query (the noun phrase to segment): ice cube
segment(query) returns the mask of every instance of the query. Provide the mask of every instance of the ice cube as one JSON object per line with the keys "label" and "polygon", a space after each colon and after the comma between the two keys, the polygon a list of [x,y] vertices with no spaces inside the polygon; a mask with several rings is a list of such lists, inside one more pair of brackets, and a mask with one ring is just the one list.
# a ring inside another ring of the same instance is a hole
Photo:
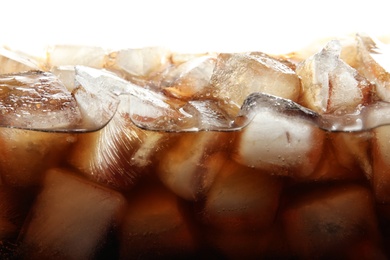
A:
{"label": "ice cube", "polygon": [[114,71],[120,75],[126,78],[137,77],[144,77],[151,76],[151,74],[161,71],[168,65],[170,64],[169,59],[171,52],[163,48],[151,47],[150,48],[134,49],[124,49],[109,53],[105,66],[108,69]]}
{"label": "ice cube", "polygon": [[371,82],[375,83],[375,94],[382,100],[388,102],[390,101],[390,66],[389,62],[390,52],[390,47],[377,40],[366,35],[359,34],[361,35],[356,35],[356,41],[357,43],[355,60],[351,61],[353,67],[354,65],[358,71]]}
{"label": "ice cube", "polygon": [[390,203],[390,179],[389,175],[390,165],[390,147],[389,143],[390,135],[390,126],[382,126],[373,130],[375,135],[373,139],[372,146],[373,173],[372,180],[372,185],[376,200],[380,203]]}
{"label": "ice cube", "polygon": [[95,132],[82,134],[70,153],[67,161],[89,178],[100,183],[121,189],[127,189],[131,187],[136,183],[140,176],[147,171],[146,169],[152,165],[154,155],[167,137],[167,134],[149,131],[144,131],[133,124],[126,113],[117,112],[112,120],[102,130]]}
{"label": "ice cube", "polygon": [[30,259],[93,259],[105,245],[108,233],[118,224],[123,211],[126,207],[125,199],[120,194],[116,192],[91,183],[81,178],[66,170],[58,169],[52,169],[47,172],[43,185],[43,188],[36,200],[30,212],[29,220],[25,225],[20,237],[22,255]]}
{"label": "ice cube", "polygon": [[220,151],[224,149],[228,150],[230,142],[234,139],[234,134],[211,132],[200,132],[198,133],[191,133],[181,134],[179,137],[172,140],[172,144],[168,149],[163,151],[159,157],[159,163],[157,172],[162,182],[178,196],[187,200],[198,200],[204,197],[206,193],[212,184],[217,173],[226,160],[226,156]]}
{"label": "ice cube", "polygon": [[3,48],[0,47],[0,63],[1,65],[0,70],[0,74],[7,74],[12,73],[23,72],[31,70],[39,70],[40,68],[39,63],[36,61],[20,53],[17,53],[13,51]]}
{"label": "ice cube", "polygon": [[63,133],[57,133],[43,132],[6,128],[0,128],[0,174],[4,183],[14,186],[30,186],[39,184],[45,170],[58,164],[64,161],[64,158],[68,152],[70,147],[77,139],[75,135]]}
{"label": "ice cube", "polygon": [[282,217],[287,238],[294,255],[304,259],[323,258],[345,258],[351,253],[363,242],[367,241],[372,243],[380,252],[381,248],[381,242],[379,236],[378,224],[372,196],[368,188],[359,185],[351,184],[345,185],[329,185],[326,187],[313,187],[309,190],[301,189],[302,193],[298,194],[287,194],[289,201],[284,209],[281,209]]}
{"label": "ice cube", "polygon": [[[18,235],[24,221],[31,206],[34,195],[35,197],[35,192],[30,189],[23,189],[1,185],[0,186],[0,248],[3,241],[15,241]],[[1,249],[0,251],[0,259],[1,257]]]}
{"label": "ice cube", "polygon": [[215,65],[215,57],[210,55],[205,56],[197,57],[190,60],[172,68],[168,69],[168,71],[162,75],[163,80],[160,84],[160,87],[163,88],[164,92],[168,95],[183,99],[193,98],[195,96],[201,96],[203,95],[207,97],[207,94],[209,90],[210,79]]}
{"label": "ice cube", "polygon": [[225,163],[222,167],[209,191],[206,196],[206,200],[202,214],[201,221],[209,227],[217,230],[233,232],[241,232],[246,231],[250,232],[269,229],[273,224],[279,204],[279,199],[282,187],[282,182],[278,177],[269,175],[261,171],[251,168],[243,166],[232,161]]}
{"label": "ice cube", "polygon": [[154,184],[152,180],[148,185],[143,185],[139,186],[129,194],[128,208],[125,214],[121,228],[120,245],[120,259],[150,259],[163,258],[172,259],[185,258],[185,256],[190,256],[196,252],[197,244],[191,227],[183,212],[185,212],[178,198],[158,184]]}
{"label": "ice cube", "polygon": [[217,61],[211,80],[212,87],[210,90],[212,97],[220,99],[234,107],[240,107],[249,94],[256,92],[262,92],[270,94],[295,101],[297,101],[300,90],[300,82],[298,77],[293,70],[279,61],[263,53],[247,53],[243,54],[219,54]]}
{"label": "ice cube", "polygon": [[69,66],[65,65],[63,66],[56,66],[52,68],[51,68],[50,72],[54,74],[64,85],[67,89],[67,90],[71,92],[77,87],[75,83],[75,70],[74,66]]}
{"label": "ice cube", "polygon": [[99,47],[90,46],[70,45],[55,45],[49,47],[47,51],[47,67],[50,68],[58,66],[70,65],[72,66],[81,65],[96,68],[103,68],[108,51],[103,48]]}
{"label": "ice cube", "polygon": [[214,250],[216,255],[213,259],[287,259],[290,254],[280,229],[273,227],[265,231],[248,232],[224,231],[217,231],[213,229],[206,229],[204,233],[206,233],[205,239],[208,245]]}
{"label": "ice cube", "polygon": [[296,73],[300,76],[302,85],[302,104],[307,107],[319,113],[331,113],[337,111],[352,111],[360,105],[369,103],[370,93],[372,87],[368,81],[364,78],[354,69],[340,59],[341,45],[339,41],[333,40],[328,43],[320,52],[305,60],[297,66]]}
{"label": "ice cube", "polygon": [[[299,171],[293,174],[295,181],[301,181],[305,182],[310,181],[320,182],[339,181],[366,181],[369,176],[371,169],[371,164],[366,165],[367,161],[363,161],[368,158],[363,157],[358,163],[358,156],[363,156],[365,152],[362,145],[356,153],[347,149],[354,146],[357,143],[353,143],[356,139],[345,137],[338,133],[327,133],[325,139],[320,160],[315,169],[310,175],[300,175]],[[363,172],[367,169],[361,167],[368,167],[367,172]],[[336,142],[340,139],[340,143]],[[351,140],[353,142],[348,144]],[[332,138],[334,134],[336,136]],[[343,145],[345,147],[339,147]]]}
{"label": "ice cube", "polygon": [[345,168],[352,172],[363,172],[367,179],[371,179],[372,175],[372,161],[370,152],[371,142],[373,135],[373,133],[369,131],[363,131],[365,132],[350,133],[346,133],[342,132],[329,134],[329,139],[332,144],[332,150],[334,151],[336,160]]}
{"label": "ice cube", "polygon": [[[266,99],[267,102],[260,104],[261,100],[256,100],[248,106],[254,107],[253,113],[254,117],[248,126],[243,129],[233,152],[233,158],[238,162],[247,166],[265,170],[278,175],[288,175],[295,174],[300,177],[309,176],[314,170],[320,158],[325,135],[324,132],[312,123],[310,118],[304,118],[310,114],[306,114],[303,118],[298,109],[292,109],[289,103],[282,104],[283,100],[271,99]],[[272,104],[267,101],[276,100]],[[293,113],[298,111],[298,115]]]}
{"label": "ice cube", "polygon": [[37,71],[28,72],[13,74],[8,74],[0,76],[0,107],[2,108],[0,116],[1,126],[21,128],[27,129],[30,128],[41,129],[64,128],[70,127],[79,123],[81,116],[75,100],[71,94],[57,78],[52,73]]}

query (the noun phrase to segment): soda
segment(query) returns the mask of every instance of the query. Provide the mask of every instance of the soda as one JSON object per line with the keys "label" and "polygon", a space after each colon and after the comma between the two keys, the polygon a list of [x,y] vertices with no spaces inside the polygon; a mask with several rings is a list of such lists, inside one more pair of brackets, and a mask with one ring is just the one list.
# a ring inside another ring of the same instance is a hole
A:
{"label": "soda", "polygon": [[326,258],[367,259],[387,259],[390,255],[390,179],[387,174],[390,169],[389,119],[390,71],[382,61],[389,58],[388,46],[365,35],[357,35],[353,38],[332,40],[320,50],[309,54],[295,53],[276,56],[258,52],[230,53],[180,54],[157,48],[114,50],[83,46],[55,46],[38,58],[17,51],[1,50],[0,103],[0,258],[5,259],[149,259],[153,258],[228,259],[256,258],[299,259]]}

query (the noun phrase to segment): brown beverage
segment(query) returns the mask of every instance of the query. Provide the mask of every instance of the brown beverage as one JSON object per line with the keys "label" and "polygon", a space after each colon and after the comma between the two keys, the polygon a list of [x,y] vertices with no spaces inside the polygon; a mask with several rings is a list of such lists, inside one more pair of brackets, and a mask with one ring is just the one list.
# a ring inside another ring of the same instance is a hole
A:
{"label": "brown beverage", "polygon": [[37,59],[18,52],[1,49],[0,102],[0,255],[2,259],[147,259],[155,258],[226,259],[257,258],[298,259],[327,258],[364,259],[385,259],[390,256],[390,176],[389,114],[390,110],[390,75],[382,60],[390,57],[386,47],[366,36],[331,41],[317,52],[272,56],[260,52],[183,55],[156,48],[129,49],[114,51],[91,47],[59,46],[49,49],[45,58]]}

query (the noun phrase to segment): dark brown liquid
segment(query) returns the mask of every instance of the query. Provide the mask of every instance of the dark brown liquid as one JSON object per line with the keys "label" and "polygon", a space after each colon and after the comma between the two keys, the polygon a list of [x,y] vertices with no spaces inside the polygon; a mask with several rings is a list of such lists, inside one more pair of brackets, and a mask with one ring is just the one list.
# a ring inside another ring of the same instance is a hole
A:
{"label": "dark brown liquid", "polygon": [[[373,158],[376,147],[373,133],[325,133],[320,160],[312,173],[306,176],[296,172],[297,167],[286,168],[267,166],[267,169],[258,169],[239,164],[235,159],[242,132],[159,133],[140,130],[125,120],[117,132],[111,125],[99,132],[79,134],[58,134],[1,128],[3,141],[1,169],[0,253],[2,257],[31,259],[54,258],[64,259],[81,257],[130,259],[159,258],[281,258],[346,257],[386,258],[390,232],[388,197],[382,192],[383,188],[375,182],[379,165]],[[367,176],[363,154],[367,155],[368,163],[375,166],[371,176]]]}

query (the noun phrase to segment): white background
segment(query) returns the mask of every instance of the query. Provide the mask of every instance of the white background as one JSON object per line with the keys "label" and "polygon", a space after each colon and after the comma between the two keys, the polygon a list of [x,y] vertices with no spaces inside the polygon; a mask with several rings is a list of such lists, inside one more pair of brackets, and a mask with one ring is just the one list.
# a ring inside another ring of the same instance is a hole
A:
{"label": "white background", "polygon": [[235,51],[256,50],[277,53],[291,51],[310,43],[315,39],[330,36],[336,36],[358,32],[363,32],[378,36],[390,34],[390,12],[385,1],[372,0],[368,1],[345,1],[341,0],[313,1],[294,0],[286,1],[275,0],[263,1],[254,1],[242,0],[238,1],[188,0],[148,0],[126,1],[112,0],[108,1],[86,0],[50,1],[46,0],[24,1],[11,0],[0,2],[0,44],[21,48],[28,48],[50,44],[76,44],[99,45],[116,48],[127,47],[163,46],[180,51]]}

